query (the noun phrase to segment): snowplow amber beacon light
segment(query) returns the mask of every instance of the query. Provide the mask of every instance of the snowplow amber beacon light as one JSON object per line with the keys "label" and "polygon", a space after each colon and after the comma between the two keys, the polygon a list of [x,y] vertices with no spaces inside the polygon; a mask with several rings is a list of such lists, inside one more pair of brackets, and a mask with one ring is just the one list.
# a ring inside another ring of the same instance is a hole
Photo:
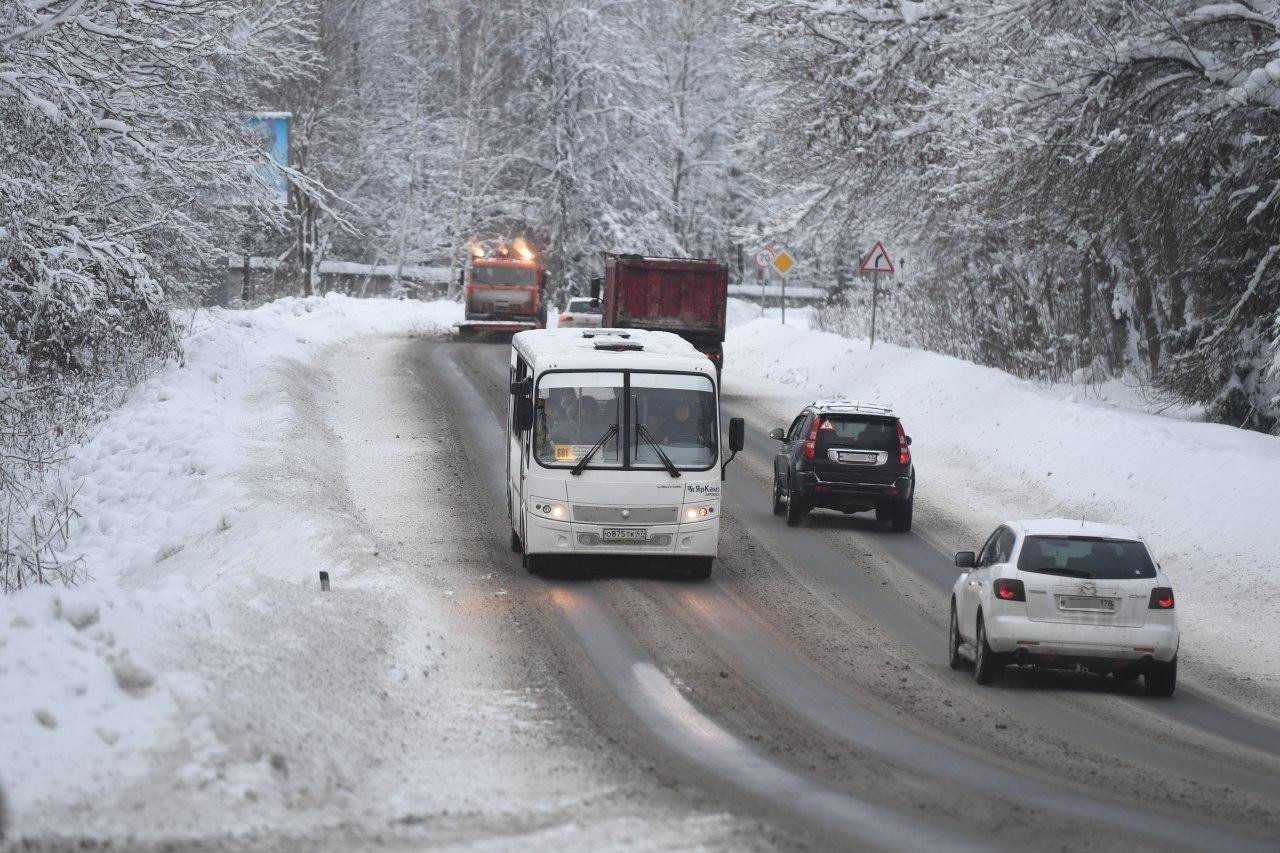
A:
{"label": "snowplow amber beacon light", "polygon": [[532,261],[536,256],[523,238],[518,238],[512,245],[522,260],[527,261]]}

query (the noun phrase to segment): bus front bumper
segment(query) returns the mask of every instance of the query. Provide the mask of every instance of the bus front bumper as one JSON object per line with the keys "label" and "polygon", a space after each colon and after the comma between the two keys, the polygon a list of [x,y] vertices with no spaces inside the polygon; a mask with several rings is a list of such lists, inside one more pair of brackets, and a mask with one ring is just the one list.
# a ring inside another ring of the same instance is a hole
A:
{"label": "bus front bumper", "polygon": [[645,531],[643,540],[605,539],[618,534],[605,532],[621,529],[613,526],[573,522],[558,522],[530,515],[526,522],[525,553],[546,554],[658,556],[686,556],[715,557],[718,550],[719,520],[715,519],[688,523],[642,526],[628,526],[622,529]]}

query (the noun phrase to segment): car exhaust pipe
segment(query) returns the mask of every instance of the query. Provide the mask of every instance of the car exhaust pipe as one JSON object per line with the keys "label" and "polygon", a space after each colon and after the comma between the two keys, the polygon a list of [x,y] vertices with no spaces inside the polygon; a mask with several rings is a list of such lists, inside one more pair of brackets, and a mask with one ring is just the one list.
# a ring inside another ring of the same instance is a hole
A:
{"label": "car exhaust pipe", "polygon": [[1139,668],[1145,672],[1150,670],[1154,667],[1155,661],[1154,657],[1151,655],[1144,655],[1139,662]]}
{"label": "car exhaust pipe", "polygon": [[1016,665],[1025,666],[1031,664],[1032,661],[1030,652],[1024,647],[1019,647],[1014,654],[1014,662]]}

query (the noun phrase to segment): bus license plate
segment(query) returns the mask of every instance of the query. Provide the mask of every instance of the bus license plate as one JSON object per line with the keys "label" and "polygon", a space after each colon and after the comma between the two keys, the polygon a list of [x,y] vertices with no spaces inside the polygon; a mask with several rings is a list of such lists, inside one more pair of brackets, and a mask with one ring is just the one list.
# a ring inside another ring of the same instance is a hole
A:
{"label": "bus license plate", "polygon": [[648,530],[644,528],[604,528],[602,537],[605,542],[646,542],[648,538]]}

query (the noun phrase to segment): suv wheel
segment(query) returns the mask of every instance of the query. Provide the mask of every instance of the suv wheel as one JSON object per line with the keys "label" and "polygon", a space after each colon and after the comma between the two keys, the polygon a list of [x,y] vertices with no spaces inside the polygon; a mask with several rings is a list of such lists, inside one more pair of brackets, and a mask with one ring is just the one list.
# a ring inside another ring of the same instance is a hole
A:
{"label": "suv wheel", "polygon": [[911,531],[913,515],[913,498],[903,501],[898,502],[893,505],[893,511],[891,521],[891,529],[896,532],[906,532]]}
{"label": "suv wheel", "polygon": [[954,598],[951,603],[948,637],[949,661],[949,667],[954,670],[962,669],[964,663],[964,659],[960,652],[961,641],[958,629],[958,620]]}
{"label": "suv wheel", "polygon": [[1148,695],[1164,697],[1171,696],[1175,690],[1177,671],[1177,655],[1167,663],[1155,662],[1152,666],[1144,675],[1144,682],[1145,690]]}
{"label": "suv wheel", "polygon": [[788,500],[786,508],[786,522],[788,526],[795,527],[799,526],[808,512],[808,508],[804,505],[803,501],[794,488],[793,484],[789,483],[788,488]]}
{"label": "suv wheel", "polygon": [[517,532],[513,529],[511,532],[511,539],[510,546],[512,551],[516,553],[523,553],[523,545]]}
{"label": "suv wheel", "polygon": [[996,678],[1004,667],[995,652],[989,647],[984,623],[980,612],[977,617],[974,671],[976,682],[981,685],[990,685]]}
{"label": "suv wheel", "polygon": [[786,514],[787,504],[782,500],[783,494],[775,472],[773,487],[773,514],[780,517]]}

